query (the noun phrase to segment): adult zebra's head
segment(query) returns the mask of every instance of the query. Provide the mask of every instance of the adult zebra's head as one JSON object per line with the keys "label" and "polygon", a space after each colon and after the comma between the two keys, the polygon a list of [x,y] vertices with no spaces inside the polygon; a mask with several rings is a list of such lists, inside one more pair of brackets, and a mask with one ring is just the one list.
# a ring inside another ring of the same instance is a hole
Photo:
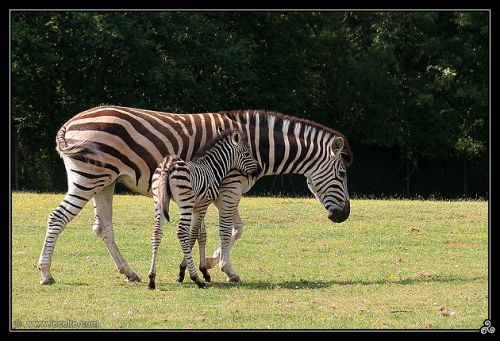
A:
{"label": "adult zebra's head", "polygon": [[323,151],[320,155],[315,166],[306,174],[308,187],[315,196],[323,205],[328,211],[328,218],[333,222],[340,223],[344,221],[349,217],[350,211],[350,203],[347,185],[347,168],[352,162],[352,156],[350,148],[342,136],[334,136],[330,143],[326,142],[323,146]]}

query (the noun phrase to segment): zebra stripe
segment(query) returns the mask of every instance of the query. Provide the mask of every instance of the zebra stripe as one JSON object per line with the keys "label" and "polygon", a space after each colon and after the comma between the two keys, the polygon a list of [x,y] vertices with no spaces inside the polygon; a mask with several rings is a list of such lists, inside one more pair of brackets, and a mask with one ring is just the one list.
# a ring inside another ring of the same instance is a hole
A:
{"label": "zebra stripe", "polygon": [[[299,123],[296,123],[294,129],[294,135],[295,139],[291,138],[289,140],[289,145],[293,146],[295,148],[290,148],[290,155],[293,155],[293,151],[295,151],[295,156],[291,161],[287,160],[288,164],[288,166],[284,172],[282,173],[286,174],[290,173],[292,169],[293,168],[300,157],[302,149],[302,145],[300,142],[300,138],[301,126],[303,126]],[[296,147],[296,150],[292,150],[295,149]]]}
{"label": "zebra stripe", "polygon": [[[274,173],[281,174],[285,165],[289,158],[290,148],[290,141],[293,141],[293,139],[289,139],[285,137],[288,136],[288,130],[290,125],[290,121],[286,120],[282,122],[282,130],[281,132],[283,140],[284,150],[281,163],[279,165],[275,170]],[[277,159],[279,160],[279,156]]]}

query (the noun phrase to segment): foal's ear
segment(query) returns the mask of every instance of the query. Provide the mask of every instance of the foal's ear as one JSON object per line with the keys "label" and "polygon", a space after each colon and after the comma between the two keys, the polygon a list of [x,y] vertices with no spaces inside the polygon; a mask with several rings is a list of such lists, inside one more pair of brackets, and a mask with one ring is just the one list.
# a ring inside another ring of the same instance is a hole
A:
{"label": "foal's ear", "polygon": [[223,126],[218,126],[217,129],[217,133],[220,137],[224,131],[225,130],[221,127]]}
{"label": "foal's ear", "polygon": [[231,139],[234,145],[238,145],[241,141],[241,134],[240,132],[236,130],[231,135]]}
{"label": "foal's ear", "polygon": [[344,141],[342,137],[338,136],[336,136],[333,141],[331,147],[331,153],[332,157],[336,158],[337,157],[340,155],[344,146]]}

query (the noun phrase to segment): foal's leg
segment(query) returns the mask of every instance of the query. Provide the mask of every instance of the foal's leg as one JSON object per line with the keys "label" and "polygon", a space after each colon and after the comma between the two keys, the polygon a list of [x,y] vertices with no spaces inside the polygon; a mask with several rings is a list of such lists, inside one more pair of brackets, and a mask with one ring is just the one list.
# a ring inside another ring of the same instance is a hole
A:
{"label": "foal's leg", "polygon": [[164,219],[156,206],[156,218],[151,239],[152,251],[152,255],[151,266],[149,272],[149,278],[150,280],[149,285],[149,289],[156,289],[155,281],[156,273],[156,268],[158,249],[160,245],[163,234],[163,229]]}
{"label": "foal's leg", "polygon": [[219,266],[222,271],[226,273],[228,282],[240,282],[240,278],[236,272],[234,272],[230,263],[229,254],[234,223],[234,217],[237,212],[238,205],[241,197],[241,187],[239,186],[239,182],[235,182],[231,185],[225,186],[225,190],[220,192],[217,202],[217,206],[219,210],[219,219],[220,225],[219,229],[220,245],[220,255]]}
{"label": "foal's leg", "polygon": [[[205,265],[205,255],[206,235],[206,231],[203,224],[203,220],[205,216],[208,206],[208,204],[202,206],[194,208],[192,218],[192,223],[190,231],[189,243],[191,252],[197,239],[199,244],[200,260],[200,266],[199,268],[203,275],[204,279],[209,283],[211,279]],[[185,272],[187,265],[185,256],[179,266],[179,273],[177,277],[177,282],[182,282],[185,276]]]}
{"label": "foal's leg", "polygon": [[[238,210],[238,205],[242,196],[242,187],[240,177],[228,176],[221,181],[219,196],[214,203],[218,209],[220,219],[225,218],[226,222],[219,221],[220,225],[219,231],[224,230],[224,238],[228,238],[227,253],[237,239],[241,237],[243,230],[243,224],[241,221]],[[208,269],[220,264],[221,248],[218,248],[211,257],[206,257],[206,265]],[[231,281],[237,281],[239,278],[236,274]],[[232,225],[229,228],[228,225]]]}
{"label": "foal's leg", "polygon": [[190,278],[201,288],[206,288],[205,282],[201,281],[197,274],[192,257],[191,253],[190,244],[190,235],[191,227],[193,223],[192,214],[192,208],[194,205],[194,201],[186,204],[186,202],[179,203],[180,211],[180,219],[177,231],[177,235],[182,249],[184,253],[184,257],[190,274]]}
{"label": "foal's leg", "polygon": [[206,252],[206,235],[207,235],[205,226],[204,221],[202,218],[198,223],[198,228],[197,226],[198,232],[198,238],[200,262],[199,269],[201,271],[204,278],[206,282],[210,282],[211,278],[206,265],[205,250]]}
{"label": "foal's leg", "polygon": [[235,202],[234,207],[231,208],[232,205],[225,206],[221,205],[222,206],[219,211],[219,217],[220,223],[219,234],[221,246],[220,248],[221,250],[220,255],[219,266],[222,271],[226,273],[228,282],[232,282],[236,283],[240,282],[240,277],[232,268],[229,257],[231,236],[232,236],[233,219],[237,205]]}

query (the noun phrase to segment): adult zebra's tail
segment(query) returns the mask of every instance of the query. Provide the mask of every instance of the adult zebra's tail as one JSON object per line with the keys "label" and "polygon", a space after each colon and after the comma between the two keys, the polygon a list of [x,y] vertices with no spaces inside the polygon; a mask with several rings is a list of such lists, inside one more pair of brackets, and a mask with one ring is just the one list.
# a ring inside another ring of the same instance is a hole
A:
{"label": "adult zebra's tail", "polygon": [[65,137],[66,131],[66,124],[61,127],[57,133],[56,138],[56,150],[61,157],[63,156],[74,157],[83,156],[92,152],[92,150],[86,145],[85,141],[78,141],[77,143],[70,145],[67,142]]}

